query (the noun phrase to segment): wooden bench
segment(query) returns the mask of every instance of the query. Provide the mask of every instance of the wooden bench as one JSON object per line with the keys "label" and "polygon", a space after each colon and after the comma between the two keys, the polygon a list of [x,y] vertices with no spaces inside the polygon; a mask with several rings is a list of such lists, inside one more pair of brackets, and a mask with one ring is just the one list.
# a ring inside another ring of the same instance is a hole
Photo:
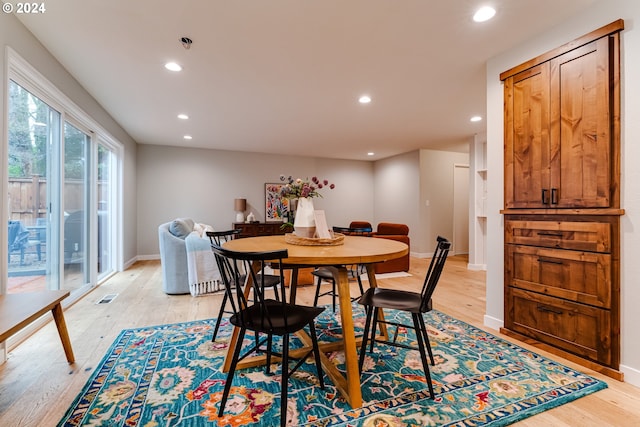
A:
{"label": "wooden bench", "polygon": [[61,305],[61,301],[69,296],[70,292],[66,290],[56,290],[54,291],[46,291],[0,295],[0,343],[5,341],[20,330],[31,323],[51,309],[65,353],[67,359],[70,364],[75,361]]}

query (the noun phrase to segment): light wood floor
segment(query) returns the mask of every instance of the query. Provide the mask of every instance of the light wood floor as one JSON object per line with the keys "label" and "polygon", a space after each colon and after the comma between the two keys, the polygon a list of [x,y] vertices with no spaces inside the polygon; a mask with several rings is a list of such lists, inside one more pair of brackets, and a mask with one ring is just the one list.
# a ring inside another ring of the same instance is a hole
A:
{"label": "light wood floor", "polygon": [[[221,300],[219,295],[194,298],[190,296],[167,296],[162,291],[160,265],[158,261],[144,261],[114,277],[68,309],[65,315],[76,358],[76,364],[68,365],[53,321],[48,324],[10,352],[8,361],[0,367],[0,426],[55,426],[122,329],[214,317]],[[609,384],[609,388],[519,422],[517,426],[640,426],[640,389],[625,383],[616,381],[557,357],[541,352],[546,356],[605,381]],[[447,262],[446,268],[434,297],[435,308],[461,320],[498,335],[498,331],[485,328],[482,323],[485,309],[485,272],[467,271],[465,257],[451,257]],[[379,280],[380,286],[420,289],[427,260],[411,259],[411,277]],[[313,287],[309,286],[299,289],[298,298],[301,303],[310,303],[313,298]],[[96,305],[96,301],[106,294],[119,294],[110,304]],[[354,283],[352,289],[355,294],[357,287]]]}

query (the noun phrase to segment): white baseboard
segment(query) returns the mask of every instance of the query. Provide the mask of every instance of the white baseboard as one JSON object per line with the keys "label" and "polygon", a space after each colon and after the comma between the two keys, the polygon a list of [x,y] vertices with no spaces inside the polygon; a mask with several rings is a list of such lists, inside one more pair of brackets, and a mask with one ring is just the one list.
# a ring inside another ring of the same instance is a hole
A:
{"label": "white baseboard", "polygon": [[491,316],[485,315],[483,318],[483,322],[484,326],[488,327],[497,331],[499,331],[504,325],[504,324],[503,320],[495,318]]}
{"label": "white baseboard", "polygon": [[433,253],[432,252],[428,253],[422,253],[414,252],[410,252],[410,256],[412,257],[419,258],[429,258],[433,257]]}
{"label": "white baseboard", "polygon": [[640,387],[640,370],[621,364],[620,366],[620,370],[624,375],[624,382],[625,382],[637,387]]}
{"label": "white baseboard", "polygon": [[159,255],[146,255],[142,256],[137,256],[123,263],[123,271],[126,270],[132,266],[138,261],[145,260],[153,260],[160,259]]}
{"label": "white baseboard", "polygon": [[126,270],[134,264],[138,259],[138,257],[135,257],[131,259],[123,264],[123,271]]}
{"label": "white baseboard", "polygon": [[160,259],[160,255],[158,254],[153,254],[151,255],[139,255],[135,257],[135,261],[152,260],[158,260]]}
{"label": "white baseboard", "polygon": [[467,266],[468,270],[477,271],[486,271],[487,269],[487,268],[486,264],[467,264]]}

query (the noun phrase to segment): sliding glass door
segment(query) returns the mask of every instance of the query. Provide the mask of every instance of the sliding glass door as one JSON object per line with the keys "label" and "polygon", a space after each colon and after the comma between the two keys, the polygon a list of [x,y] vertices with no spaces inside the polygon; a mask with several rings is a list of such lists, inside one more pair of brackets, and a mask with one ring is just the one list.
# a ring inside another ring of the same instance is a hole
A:
{"label": "sliding glass door", "polygon": [[115,248],[113,244],[116,240],[115,228],[113,227],[115,214],[113,207],[117,204],[115,188],[117,164],[117,157],[112,147],[100,141],[97,151],[97,234],[97,271],[99,279],[109,274],[115,270],[114,259],[113,253]]}
{"label": "sliding glass door", "polygon": [[64,175],[63,200],[64,222],[63,226],[64,280],[64,288],[71,290],[79,289],[90,283],[89,268],[89,262],[91,258],[91,248],[89,244],[89,229],[90,165],[91,161],[90,150],[90,136],[70,123],[64,122]]}
{"label": "sliding glass door", "polygon": [[66,289],[78,294],[97,284],[99,280],[115,271],[115,223],[117,200],[115,193],[118,164],[114,146],[98,138],[85,126],[53,108],[20,84],[10,79],[8,110],[8,220],[8,293],[25,292],[48,289]]}
{"label": "sliding glass door", "polygon": [[51,227],[54,212],[56,179],[53,178],[55,167],[55,147],[60,147],[60,128],[61,114],[37,97],[13,81],[9,81],[8,119],[8,195],[7,199],[8,215],[8,293],[32,291],[58,287],[58,268],[59,259],[56,247],[59,241],[57,230]]}

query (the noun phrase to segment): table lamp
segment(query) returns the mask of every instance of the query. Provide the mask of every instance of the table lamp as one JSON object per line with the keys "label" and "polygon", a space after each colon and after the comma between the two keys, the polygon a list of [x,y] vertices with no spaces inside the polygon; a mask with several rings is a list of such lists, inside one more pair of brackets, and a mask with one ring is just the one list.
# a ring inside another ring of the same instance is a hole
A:
{"label": "table lamp", "polygon": [[240,223],[245,221],[244,215],[244,211],[246,210],[246,199],[242,198],[236,198],[234,201],[234,209],[237,213],[236,218],[236,222]]}

